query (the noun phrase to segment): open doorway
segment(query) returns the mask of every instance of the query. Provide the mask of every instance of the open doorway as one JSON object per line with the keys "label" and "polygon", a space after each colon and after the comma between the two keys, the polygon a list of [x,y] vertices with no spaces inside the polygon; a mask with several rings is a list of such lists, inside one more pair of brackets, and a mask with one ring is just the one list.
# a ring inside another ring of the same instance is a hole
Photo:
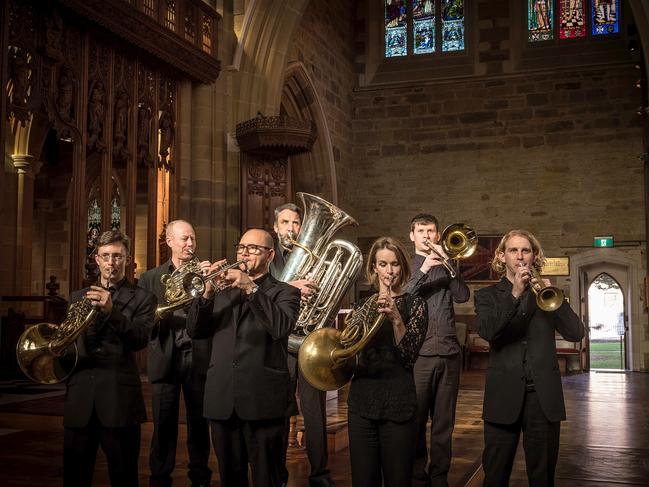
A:
{"label": "open doorway", "polygon": [[624,294],[619,282],[607,272],[601,272],[590,283],[587,290],[588,298],[588,324],[590,345],[589,350],[590,369],[613,369],[622,370],[627,369],[626,356],[626,340],[627,328],[625,316],[625,305]]}

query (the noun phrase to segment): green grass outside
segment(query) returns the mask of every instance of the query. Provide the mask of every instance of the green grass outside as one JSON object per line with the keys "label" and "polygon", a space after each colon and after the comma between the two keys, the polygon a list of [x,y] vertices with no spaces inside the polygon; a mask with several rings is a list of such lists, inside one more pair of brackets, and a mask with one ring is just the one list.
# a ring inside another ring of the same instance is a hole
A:
{"label": "green grass outside", "polygon": [[615,341],[599,342],[595,342],[591,341],[590,346],[590,368],[609,369],[616,369],[625,368],[620,350],[620,342],[616,339]]}

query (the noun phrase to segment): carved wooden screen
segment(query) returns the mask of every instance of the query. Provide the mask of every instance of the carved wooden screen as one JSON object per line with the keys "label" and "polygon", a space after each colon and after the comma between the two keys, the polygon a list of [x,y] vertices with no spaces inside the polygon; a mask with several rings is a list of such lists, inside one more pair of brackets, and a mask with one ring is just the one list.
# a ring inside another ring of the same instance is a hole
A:
{"label": "carved wooden screen", "polygon": [[[69,258],[60,259],[60,272],[68,276],[69,290],[79,288],[83,282],[95,278],[87,262],[87,249],[98,232],[118,227],[132,238],[134,259],[144,269],[158,264],[158,236],[174,211],[174,193],[178,174],[174,169],[177,158],[176,124],[178,101],[178,80],[164,71],[163,64],[149,56],[143,51],[50,3],[11,0],[8,6],[9,79],[12,90],[7,93],[15,121],[28,125],[31,153],[45,160],[36,172],[35,197],[55,200],[53,206],[64,205],[65,222],[57,229],[69,252]],[[53,134],[55,142],[50,145],[56,149],[47,162],[43,142]],[[96,211],[90,213],[101,222],[89,222],[89,205],[97,205]],[[54,228],[42,234],[44,242],[54,237]],[[127,273],[132,276],[135,269],[133,263]],[[34,239],[42,230],[34,227]]]}

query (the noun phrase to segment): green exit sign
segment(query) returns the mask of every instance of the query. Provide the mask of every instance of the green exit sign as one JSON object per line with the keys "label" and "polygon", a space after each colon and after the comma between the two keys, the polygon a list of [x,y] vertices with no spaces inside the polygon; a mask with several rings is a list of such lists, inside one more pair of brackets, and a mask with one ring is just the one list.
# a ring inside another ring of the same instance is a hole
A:
{"label": "green exit sign", "polygon": [[595,237],[594,238],[594,247],[600,247],[598,248],[609,247],[613,247],[614,243],[613,236],[597,236]]}

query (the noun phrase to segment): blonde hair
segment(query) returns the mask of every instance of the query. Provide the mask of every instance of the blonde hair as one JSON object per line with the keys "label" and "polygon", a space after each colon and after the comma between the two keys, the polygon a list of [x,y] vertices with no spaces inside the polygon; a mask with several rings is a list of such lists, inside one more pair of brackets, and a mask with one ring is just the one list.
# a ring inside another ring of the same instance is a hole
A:
{"label": "blonde hair", "polygon": [[411,274],[410,266],[405,248],[401,242],[397,239],[392,237],[380,237],[373,243],[369,252],[366,264],[366,278],[372,286],[378,289],[378,277],[374,267],[376,263],[376,255],[379,250],[388,249],[394,253],[401,270],[398,282],[393,284],[403,287],[410,278]]}
{"label": "blonde hair", "polygon": [[545,257],[544,252],[537,238],[529,231],[522,229],[514,229],[506,233],[502,238],[496,250],[490,266],[500,277],[506,273],[506,267],[504,263],[500,261],[499,254],[504,253],[506,248],[506,244],[511,237],[516,236],[522,237],[527,239],[531,245],[534,256],[533,265],[536,270],[540,272],[545,262]]}

